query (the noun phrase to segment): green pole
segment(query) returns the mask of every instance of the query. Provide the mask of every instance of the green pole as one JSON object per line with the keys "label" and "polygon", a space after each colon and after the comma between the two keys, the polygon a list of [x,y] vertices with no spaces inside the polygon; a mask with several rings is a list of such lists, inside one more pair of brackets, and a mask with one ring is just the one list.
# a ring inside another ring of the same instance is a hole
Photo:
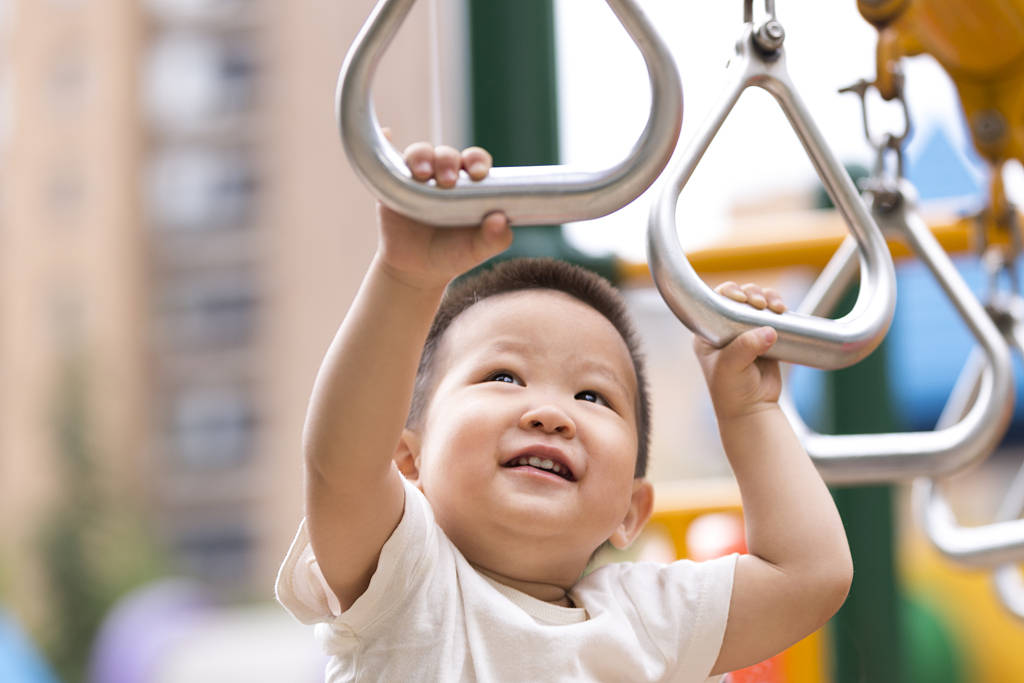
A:
{"label": "green pole", "polygon": [[[471,117],[474,143],[491,151],[497,166],[541,165],[558,164],[559,156],[555,24],[552,0],[468,0],[468,16],[470,31],[470,82],[472,94]],[[548,256],[583,265],[614,281],[617,275],[613,256],[592,257],[580,252],[565,241],[561,226],[526,226],[516,228],[516,237],[512,246],[501,258],[525,256]]]}
{"label": "green pole", "polygon": [[[904,669],[899,589],[896,580],[894,486],[833,487],[832,492],[845,526],[854,563],[854,578],[849,597],[830,624],[833,647],[833,683],[902,682]],[[870,355],[853,367],[826,374],[826,391],[828,431],[838,434],[859,434],[893,432],[899,429],[888,390],[886,364],[886,341]],[[852,309],[856,291],[846,295],[842,310]]]}
{"label": "green pole", "polygon": [[[874,681],[897,683],[902,680],[900,599],[896,578],[894,495],[894,488],[887,485],[835,488],[833,494],[847,532],[855,569],[850,595],[832,623],[836,683],[855,683]],[[854,368],[833,373],[828,382],[832,396],[834,432],[841,434],[890,432],[895,430],[885,384],[885,344]]]}
{"label": "green pole", "polygon": [[[894,486],[862,486],[858,487],[830,487],[846,530],[854,563],[854,578],[848,598],[831,622],[829,630],[832,644],[832,683],[903,683],[905,666],[902,642],[900,597],[896,579]],[[875,351],[855,366],[825,374],[825,408],[819,431],[837,434],[861,434],[894,432],[900,429],[891,400],[886,365],[887,342],[883,342]],[[854,288],[847,292],[833,316],[837,318],[852,310],[858,289]],[[820,187],[814,204],[820,209],[835,208],[825,189]],[[847,165],[847,171],[855,183],[869,175],[868,170],[860,165]]]}

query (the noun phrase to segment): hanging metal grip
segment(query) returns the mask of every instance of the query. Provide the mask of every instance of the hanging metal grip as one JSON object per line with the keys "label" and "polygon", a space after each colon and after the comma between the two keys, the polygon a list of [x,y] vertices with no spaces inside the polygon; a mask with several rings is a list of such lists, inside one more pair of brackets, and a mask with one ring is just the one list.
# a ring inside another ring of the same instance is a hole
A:
{"label": "hanging metal grip", "polygon": [[[1011,562],[997,567],[993,573],[993,585],[997,595],[1004,606],[1008,611],[1019,619],[1024,620],[1024,578],[1016,563],[1024,559],[1024,555],[1019,555]],[[996,516],[998,521],[1006,521],[1018,519],[1024,511],[1024,467],[1021,467],[1011,484]]]}
{"label": "hanging metal grip", "polygon": [[669,50],[635,0],[606,0],[642,54],[647,67],[651,88],[651,108],[647,124],[626,159],[608,169],[595,172],[565,166],[503,167],[493,168],[488,178],[475,183],[462,176],[452,190],[413,180],[401,156],[384,137],[372,105],[371,81],[378,63],[415,0],[380,0],[357,36],[342,66],[336,92],[336,107],[344,149],[359,176],[386,205],[399,212],[438,226],[477,225],[488,212],[502,211],[517,225],[547,224],[590,219],[605,215],[626,205],[646,190],[667,164],[678,139],[682,118],[682,89],[676,64]]}
{"label": "hanging metal grip", "polygon": [[[834,157],[789,78],[782,47],[770,52],[754,44],[752,23],[747,23],[725,75],[727,94],[717,110],[708,118],[672,170],[653,206],[649,224],[648,255],[651,271],[658,289],[676,316],[691,330],[721,347],[746,330],[765,325],[773,326],[780,336],[767,357],[831,370],[850,365],[864,358],[881,342],[892,319],[895,303],[895,275],[885,242],[845,170]],[[744,89],[753,85],[771,92],[783,110],[854,237],[861,264],[860,290],[854,309],[841,319],[832,320],[791,312],[780,314],[759,310],[716,294],[702,281],[684,255],[677,232],[676,217],[677,202],[683,188]]]}
{"label": "hanging metal grip", "polygon": [[[928,477],[915,481],[914,491],[915,505],[925,533],[934,546],[946,557],[958,563],[971,566],[991,566],[1024,560],[1024,519],[1018,519],[1024,505],[1024,472],[1018,474],[998,510],[995,522],[975,527],[963,527],[958,523],[939,482]],[[1007,314],[1008,320],[1003,332],[1018,353],[1024,353],[1024,299],[1015,296],[1001,312]],[[955,404],[944,410],[939,423],[947,423],[955,419],[957,414],[964,411],[973,397],[972,391],[978,384],[979,376],[964,372],[958,380]],[[1009,570],[1003,570],[1003,581],[1010,582]],[[1007,411],[1012,409],[1012,399],[1006,402]]]}
{"label": "hanging metal grip", "polygon": [[[965,371],[979,378],[979,387],[969,408],[931,431],[856,435],[825,435],[814,432],[804,423],[788,398],[783,403],[790,421],[824,480],[830,483],[859,484],[903,480],[922,475],[947,475],[986,458],[1002,438],[1012,416],[1013,385],[1010,351],[1003,337],[935,238],[916,212],[913,187],[902,179],[885,193],[879,188],[867,194],[876,220],[886,234],[903,239],[930,271],[977,341],[980,352],[971,358]],[[849,236],[798,309],[816,315],[824,315],[834,308],[836,295],[851,285],[856,273],[852,240]],[[950,405],[960,402],[959,392],[954,392]]]}

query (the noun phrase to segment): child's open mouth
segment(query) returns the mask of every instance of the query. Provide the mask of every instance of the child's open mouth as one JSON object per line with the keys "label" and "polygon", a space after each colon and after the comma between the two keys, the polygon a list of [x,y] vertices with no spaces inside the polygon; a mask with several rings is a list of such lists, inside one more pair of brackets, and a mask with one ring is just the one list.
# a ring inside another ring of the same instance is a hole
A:
{"label": "child's open mouth", "polygon": [[565,465],[547,458],[531,455],[524,455],[512,459],[504,464],[504,467],[532,467],[544,471],[553,473],[568,481],[575,481],[575,478],[570,470]]}

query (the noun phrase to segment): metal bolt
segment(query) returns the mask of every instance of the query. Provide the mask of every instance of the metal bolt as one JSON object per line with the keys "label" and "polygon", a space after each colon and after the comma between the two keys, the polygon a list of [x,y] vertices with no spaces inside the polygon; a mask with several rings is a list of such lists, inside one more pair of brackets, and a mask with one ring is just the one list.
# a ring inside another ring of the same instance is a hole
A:
{"label": "metal bolt", "polygon": [[997,110],[984,110],[976,114],[973,119],[971,129],[979,144],[988,145],[998,144],[1005,135],[1007,131],[1006,121],[1002,114]]}
{"label": "metal bolt", "polygon": [[774,19],[771,19],[758,27],[753,37],[756,44],[760,49],[766,52],[773,52],[779,49],[783,44],[785,37],[785,31],[781,23]]}

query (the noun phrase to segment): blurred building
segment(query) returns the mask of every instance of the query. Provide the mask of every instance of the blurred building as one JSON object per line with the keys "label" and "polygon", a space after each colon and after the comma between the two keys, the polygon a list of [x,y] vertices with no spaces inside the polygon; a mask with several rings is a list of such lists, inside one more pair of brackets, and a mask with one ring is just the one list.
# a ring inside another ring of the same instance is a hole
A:
{"label": "blurred building", "polygon": [[[73,375],[84,391],[83,429],[100,490],[140,519],[171,560],[168,571],[198,577],[230,597],[271,597],[275,571],[302,514],[301,435],[306,402],[318,364],[360,281],[376,241],[372,199],[346,164],[334,119],[334,87],[343,55],[372,7],[372,0],[338,2],[237,0],[5,0],[0,5],[0,599],[28,622],[41,618],[46,593],[35,539],[49,510],[69,495],[55,413]],[[381,67],[375,90],[377,112],[402,142],[430,137],[438,127],[431,113],[451,106],[436,97],[437,66],[428,47],[437,8],[426,1],[418,5]]]}

